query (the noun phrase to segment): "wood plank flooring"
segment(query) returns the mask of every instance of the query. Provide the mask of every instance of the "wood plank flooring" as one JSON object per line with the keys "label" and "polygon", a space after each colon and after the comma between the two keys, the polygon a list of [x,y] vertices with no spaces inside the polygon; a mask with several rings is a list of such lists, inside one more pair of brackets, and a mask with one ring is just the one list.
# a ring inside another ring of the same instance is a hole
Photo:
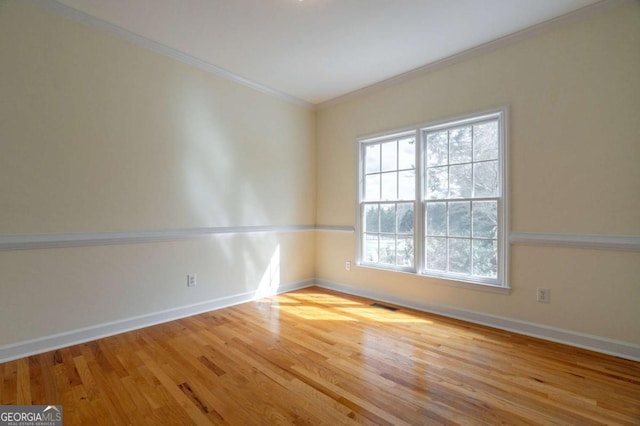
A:
{"label": "wood plank flooring", "polygon": [[402,308],[395,312],[370,306],[373,301],[316,288],[309,288],[79,345],[0,364],[0,404],[63,404],[65,425],[101,424],[134,425],[229,424],[233,425],[310,424],[316,425],[365,424],[391,425],[486,424],[640,425],[640,363]]}

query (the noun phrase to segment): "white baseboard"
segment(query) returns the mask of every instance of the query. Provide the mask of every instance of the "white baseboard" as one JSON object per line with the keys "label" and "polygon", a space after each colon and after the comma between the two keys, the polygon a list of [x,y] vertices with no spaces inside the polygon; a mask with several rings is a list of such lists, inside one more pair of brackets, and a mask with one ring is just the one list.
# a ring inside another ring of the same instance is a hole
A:
{"label": "white baseboard", "polygon": [[[347,284],[318,279],[308,279],[301,281],[282,285],[277,289],[278,294],[297,290],[315,285],[319,287],[395,304],[422,311],[428,312],[539,338],[595,351],[640,362],[640,345],[605,338],[519,320],[423,301],[419,302],[388,293],[354,287]],[[79,329],[31,340],[0,346],[0,363],[9,361],[138,329],[174,320],[255,300],[257,292],[246,292],[207,301],[144,315]]]}
{"label": "white baseboard", "polygon": [[405,298],[389,293],[355,287],[342,283],[338,283],[320,279],[315,279],[316,286],[345,293],[386,302],[418,310],[500,329],[594,351],[640,362],[640,345],[630,343],[543,325],[454,307],[445,305]]}
{"label": "white baseboard", "polygon": [[[111,322],[74,330],[31,340],[0,346],[0,363],[9,361],[45,352],[98,339],[166,322],[247,302],[260,298],[254,291],[224,297],[203,302],[139,316]],[[279,286],[277,290],[278,294],[292,291],[311,286],[315,283],[314,279],[309,279]]]}

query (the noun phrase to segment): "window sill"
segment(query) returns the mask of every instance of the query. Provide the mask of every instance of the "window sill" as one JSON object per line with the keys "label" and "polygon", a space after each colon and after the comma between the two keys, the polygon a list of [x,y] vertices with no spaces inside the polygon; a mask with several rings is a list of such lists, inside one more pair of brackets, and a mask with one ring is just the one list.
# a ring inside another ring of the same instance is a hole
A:
{"label": "window sill", "polygon": [[507,285],[501,285],[485,283],[479,283],[458,278],[446,277],[424,273],[418,273],[413,271],[407,270],[381,267],[376,265],[361,263],[357,263],[356,266],[359,267],[394,273],[406,274],[417,277],[427,278],[436,284],[455,287],[500,294],[509,295],[511,292],[511,288]]}

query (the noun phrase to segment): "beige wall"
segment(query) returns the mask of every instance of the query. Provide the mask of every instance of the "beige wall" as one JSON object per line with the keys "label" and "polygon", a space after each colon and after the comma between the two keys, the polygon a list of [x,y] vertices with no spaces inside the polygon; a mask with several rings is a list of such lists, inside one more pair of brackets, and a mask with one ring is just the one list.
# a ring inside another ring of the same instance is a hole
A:
{"label": "beige wall", "polygon": [[[468,114],[502,106],[509,106],[511,231],[608,235],[640,235],[640,12],[640,4],[636,1],[543,33],[438,70],[322,110],[318,112],[317,223],[327,225],[351,225],[355,223],[356,138],[419,123]],[[447,286],[442,280],[357,267],[346,273],[343,261],[355,259],[355,235],[347,233],[322,232],[317,238],[317,278],[350,285],[357,289],[389,293],[408,299],[440,304],[638,344],[640,340],[640,253],[525,246],[511,246],[511,296]],[[552,288],[551,304],[535,303],[536,286]]]}
{"label": "beige wall", "polygon": [[[0,11],[0,235],[124,231],[262,225],[266,226],[311,225],[315,223],[315,112],[221,78],[22,2],[2,1]],[[280,282],[284,284],[314,278],[314,232],[227,235],[199,241],[20,251],[0,251],[0,345],[8,344],[255,290],[278,248],[280,252]],[[194,290],[186,287],[186,274],[197,273],[199,284]]]}
{"label": "beige wall", "polygon": [[[355,221],[355,139],[359,136],[506,105],[510,107],[511,229],[517,232],[640,235],[640,227],[640,33],[640,6],[637,1],[548,32],[315,113],[228,81],[22,2],[0,0],[0,235],[124,231],[260,225],[353,225]],[[356,267],[344,272],[344,261],[355,259],[355,238],[348,232],[301,232],[224,235],[192,241],[0,252],[0,346],[254,291],[277,260],[279,282],[286,284],[314,277],[370,290],[640,344],[640,257],[639,253],[525,246],[512,246],[511,296],[451,287],[441,280]],[[535,287],[552,288],[552,304],[535,303]],[[186,288],[186,273],[198,273],[198,288]]]}

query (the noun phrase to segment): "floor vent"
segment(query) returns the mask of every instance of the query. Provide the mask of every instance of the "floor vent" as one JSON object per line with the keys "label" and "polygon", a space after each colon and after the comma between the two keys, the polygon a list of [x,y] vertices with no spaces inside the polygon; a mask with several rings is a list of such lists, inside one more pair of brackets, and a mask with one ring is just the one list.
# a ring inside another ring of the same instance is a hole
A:
{"label": "floor vent", "polygon": [[391,311],[396,311],[399,309],[397,308],[386,305],[378,303],[372,303],[370,306],[378,308],[385,309]]}

